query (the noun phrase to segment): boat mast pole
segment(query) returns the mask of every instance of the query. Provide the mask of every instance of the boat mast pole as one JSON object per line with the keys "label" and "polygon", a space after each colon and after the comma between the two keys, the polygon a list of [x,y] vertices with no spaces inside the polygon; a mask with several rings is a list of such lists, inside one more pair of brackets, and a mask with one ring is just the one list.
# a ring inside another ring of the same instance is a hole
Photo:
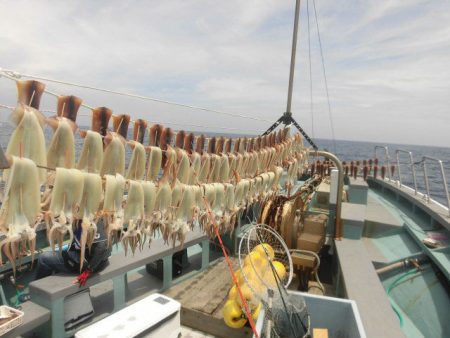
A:
{"label": "boat mast pole", "polygon": [[292,100],[293,87],[295,68],[295,64],[297,44],[298,29],[299,25],[300,8],[301,0],[296,0],[295,15],[294,22],[292,44],[291,57],[288,92],[286,112],[261,135],[266,135],[274,130],[282,123],[286,126],[293,124],[300,132],[312,147],[316,150],[319,149],[314,142],[301,127],[295,120],[292,116],[291,108]]}
{"label": "boat mast pole", "polygon": [[300,9],[300,0],[296,0],[295,17],[294,21],[293,34],[292,45],[291,56],[290,69],[289,82],[287,102],[287,106],[285,114],[292,116],[291,108],[292,100],[293,84],[294,80],[295,66],[296,53],[297,43],[298,28]]}

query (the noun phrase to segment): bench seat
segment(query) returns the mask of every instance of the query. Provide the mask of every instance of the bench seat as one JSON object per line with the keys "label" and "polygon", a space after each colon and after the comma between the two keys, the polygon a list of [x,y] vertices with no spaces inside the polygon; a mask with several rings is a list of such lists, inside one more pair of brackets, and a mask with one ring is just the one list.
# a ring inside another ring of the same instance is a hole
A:
{"label": "bench seat", "polygon": [[[135,269],[160,259],[163,259],[163,290],[171,286],[172,280],[172,254],[182,249],[180,246],[174,248],[170,245],[165,244],[162,239],[152,241],[149,249],[146,245],[142,251],[137,250],[134,256],[131,253],[126,256],[122,253],[116,254],[110,257],[108,266],[100,272],[92,275],[88,280],[85,286],[81,288],[73,284],[75,278],[74,275],[55,275],[34,281],[29,285],[31,297],[37,303],[51,311],[52,337],[60,337],[64,335],[64,298],[87,288],[105,281],[113,280],[114,306],[114,311],[118,311],[125,306],[126,273],[131,270]],[[205,269],[209,263],[209,240],[207,236],[197,228],[194,231],[187,233],[184,248],[201,243],[202,245],[202,269]]]}
{"label": "bench seat", "polygon": [[339,276],[338,281],[343,282],[344,296],[356,302],[358,307],[365,330],[368,337],[389,337],[396,338],[405,336],[400,327],[399,322],[391,306],[384,289],[372,263],[362,242],[358,240],[347,239],[343,239],[335,242],[336,249],[339,261]]}

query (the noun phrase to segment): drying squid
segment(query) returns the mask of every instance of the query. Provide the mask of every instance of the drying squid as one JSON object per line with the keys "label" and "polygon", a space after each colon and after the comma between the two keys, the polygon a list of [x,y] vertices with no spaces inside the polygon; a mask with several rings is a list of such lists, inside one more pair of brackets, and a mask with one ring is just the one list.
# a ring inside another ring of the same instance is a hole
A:
{"label": "drying squid", "polygon": [[[43,129],[45,118],[40,112],[33,108],[19,103],[18,105],[11,115],[11,120],[16,126],[16,127],[11,136],[9,143],[7,147],[6,154],[13,156],[29,158],[38,165],[43,166],[47,166],[47,160],[44,134]],[[44,182],[46,178],[46,171],[43,169],[39,169],[38,172],[40,184]],[[3,178],[6,182],[8,178],[9,170],[5,170],[3,174]]]}
{"label": "drying squid", "polygon": [[191,177],[190,172],[191,172],[190,167],[190,163],[188,155],[186,151],[180,148],[176,148],[177,158],[177,175],[176,173],[177,178],[181,183],[188,184]]}
{"label": "drying squid", "polygon": [[125,179],[119,174],[114,175],[105,175],[105,195],[103,205],[103,214],[105,221],[106,231],[109,245],[111,246],[114,241],[118,238],[118,233],[122,231],[124,219],[123,200],[125,184]]}
{"label": "drying squid", "polygon": [[103,158],[100,173],[102,176],[107,174],[112,175],[119,173],[120,175],[124,175],[125,169],[125,146],[124,148],[125,141],[122,136],[114,132],[110,132],[104,139],[106,146],[105,146]]}
{"label": "drying squid", "polygon": [[156,125],[151,125],[153,126],[149,128],[149,146],[159,146],[160,142],[161,134],[162,134],[163,126],[162,126],[158,124],[154,124]]}
{"label": "drying squid", "polygon": [[184,244],[186,234],[189,230],[189,225],[192,221],[193,215],[193,211],[195,199],[195,192],[192,186],[184,186],[182,197],[177,207],[175,215],[174,226],[170,235],[172,239],[172,245],[175,246],[177,239],[180,243],[181,248]]}
{"label": "drying squid", "polygon": [[109,121],[112,115],[112,110],[108,108],[104,107],[99,107],[92,110],[92,125],[91,127],[92,131],[98,132],[101,136],[105,137],[107,134],[108,127]]}
{"label": "drying squid", "polygon": [[138,181],[130,180],[128,182],[128,192],[124,210],[124,221],[127,225],[127,230],[122,233],[121,241],[123,245],[126,255],[128,250],[128,246],[130,247],[133,255],[134,255],[136,248],[140,246],[142,236],[140,226],[144,216],[144,192],[143,187]]}
{"label": "drying squid", "polygon": [[47,123],[54,129],[54,133],[47,152],[47,165],[52,168],[61,167],[67,168],[69,169],[74,167],[75,159],[75,145],[74,132],[77,128],[74,122],[64,117],[52,117],[47,119]]}
{"label": "drying squid", "polygon": [[211,154],[210,161],[210,167],[209,171],[208,182],[212,183],[213,182],[217,182],[219,178],[221,162],[220,164],[220,156],[219,156],[215,154]]}
{"label": "drying squid", "polygon": [[145,133],[145,132],[147,128],[147,123],[146,121],[141,119],[137,119],[134,123],[133,136],[133,140],[138,142],[142,144],[144,143]]}
{"label": "drying squid", "polygon": [[126,140],[127,139],[129,122],[130,122],[130,116],[128,115],[123,114],[121,115],[114,115],[112,116],[113,122],[113,131],[120,135],[121,136]]}
{"label": "drying squid", "polygon": [[[3,202],[0,211],[0,228],[6,235],[6,239],[0,242],[0,252],[3,251],[10,261],[14,274],[16,270],[15,260],[18,254],[20,243],[27,243],[31,253],[32,261],[34,260],[35,247],[36,243],[36,235],[34,227],[40,213],[40,187],[37,167],[32,160],[24,158],[12,157],[12,165],[5,190]],[[22,246],[22,250],[27,249]]]}
{"label": "drying squid", "polygon": [[191,157],[191,162],[190,173],[189,184],[193,185],[199,183],[199,175],[201,167],[202,158],[200,154],[197,152],[192,152]]}
{"label": "drying squid", "polygon": [[147,171],[146,178],[147,180],[156,181],[158,177],[161,168],[162,158],[162,153],[161,148],[154,146],[150,146],[148,149],[149,152],[147,166]]}
{"label": "drying squid", "polygon": [[57,108],[57,116],[59,117],[63,117],[68,119],[75,123],[76,122],[77,114],[82,102],[82,99],[79,98],[75,96],[60,96],[58,97]]}
{"label": "drying squid", "polygon": [[40,103],[41,98],[45,90],[45,84],[34,80],[27,80],[25,81],[16,81],[17,90],[18,96],[18,103],[31,107],[37,110],[39,109]]}
{"label": "drying squid", "polygon": [[127,171],[126,178],[134,180],[141,180],[143,177],[145,172],[146,152],[144,146],[140,143],[136,141],[129,141],[128,143],[133,150],[132,155]]}
{"label": "drying squid", "polygon": [[209,153],[205,152],[201,155],[201,163],[199,172],[197,178],[199,183],[206,183],[210,171],[211,161],[211,157]]}
{"label": "drying squid", "polygon": [[148,181],[141,181],[142,186],[144,195],[144,220],[142,229],[142,233],[144,237],[142,241],[142,246],[146,240],[146,237],[149,236],[150,238],[149,242],[151,242],[151,238],[154,236],[152,226],[154,219],[154,213],[156,202],[156,197],[157,189],[154,182]]}
{"label": "drying squid", "polygon": [[[56,168],[56,173],[49,211],[46,218],[47,232],[48,239],[53,251],[55,246],[55,241],[58,241],[60,253],[65,235],[68,233],[71,241],[73,237],[72,224],[75,218],[74,210],[78,208],[82,198],[84,178],[83,173],[76,169]],[[84,257],[82,257],[81,262],[83,261]]]}
{"label": "drying squid", "polygon": [[101,166],[103,158],[103,141],[101,135],[97,132],[89,130],[87,131],[80,131],[80,135],[84,138],[84,142],[83,146],[77,166],[77,169],[91,173],[100,173]]}
{"label": "drying squid", "polygon": [[[215,184],[207,183],[209,184],[204,184],[202,185],[203,193],[203,198],[207,203],[211,210],[212,210],[214,201],[215,201],[216,195],[216,191],[214,185]],[[208,212],[206,206],[204,207],[200,213],[199,218],[199,223],[201,228],[211,237],[213,237],[214,231],[211,224],[210,224]],[[202,205],[204,205],[204,201],[202,201]]]}
{"label": "drying squid", "polygon": [[231,232],[233,231],[235,226],[238,209],[235,202],[235,188],[233,184],[229,183],[225,183],[224,185],[225,191],[225,215],[226,221],[224,225],[226,233],[227,232],[233,233]]}
{"label": "drying squid", "polygon": [[101,178],[98,174],[90,173],[83,173],[83,191],[82,196],[77,214],[78,214],[78,218],[82,218],[81,227],[80,252],[80,271],[82,268],[82,262],[84,261],[86,245],[90,251],[90,249],[95,238],[97,231],[96,219],[97,213],[102,197],[102,182]]}
{"label": "drying squid", "polygon": [[169,215],[168,216],[168,220],[165,224],[163,228],[163,237],[165,242],[168,243],[169,238],[171,238],[174,233],[178,231],[179,222],[175,222],[179,207],[181,202],[182,202],[185,190],[185,184],[183,184],[177,179],[172,189],[171,203],[170,207],[168,211]]}
{"label": "drying squid", "polygon": [[228,156],[226,154],[222,154],[219,159],[219,171],[218,178],[219,182],[225,183],[223,182],[228,182],[230,169]]}

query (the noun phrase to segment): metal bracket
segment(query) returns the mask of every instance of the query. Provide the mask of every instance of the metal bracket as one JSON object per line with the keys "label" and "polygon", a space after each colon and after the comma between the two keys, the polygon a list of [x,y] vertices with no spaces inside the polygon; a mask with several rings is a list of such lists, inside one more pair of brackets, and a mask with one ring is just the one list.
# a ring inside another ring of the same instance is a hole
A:
{"label": "metal bracket", "polygon": [[299,131],[313,148],[314,150],[318,150],[317,146],[314,142],[301,127],[292,116],[292,112],[284,112],[282,116],[263,133],[262,136],[266,135],[273,131],[275,129],[282,123],[286,126],[293,124]]}

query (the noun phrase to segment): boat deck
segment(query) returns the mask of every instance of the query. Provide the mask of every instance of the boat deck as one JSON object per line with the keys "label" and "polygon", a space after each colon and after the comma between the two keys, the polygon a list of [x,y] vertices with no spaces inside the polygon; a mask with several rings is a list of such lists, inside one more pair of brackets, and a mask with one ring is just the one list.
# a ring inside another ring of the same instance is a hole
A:
{"label": "boat deck", "polygon": [[[245,327],[240,330],[229,328],[224,324],[222,312],[223,306],[227,299],[228,292],[231,285],[231,278],[228,267],[224,258],[220,258],[211,264],[209,268],[195,277],[185,281],[167,290],[164,294],[176,300],[181,303],[181,323],[186,327],[200,330],[205,333],[217,337],[222,337],[226,338],[231,337],[251,337],[252,333],[249,327]],[[239,266],[237,258],[230,257],[234,269],[238,269]]]}

